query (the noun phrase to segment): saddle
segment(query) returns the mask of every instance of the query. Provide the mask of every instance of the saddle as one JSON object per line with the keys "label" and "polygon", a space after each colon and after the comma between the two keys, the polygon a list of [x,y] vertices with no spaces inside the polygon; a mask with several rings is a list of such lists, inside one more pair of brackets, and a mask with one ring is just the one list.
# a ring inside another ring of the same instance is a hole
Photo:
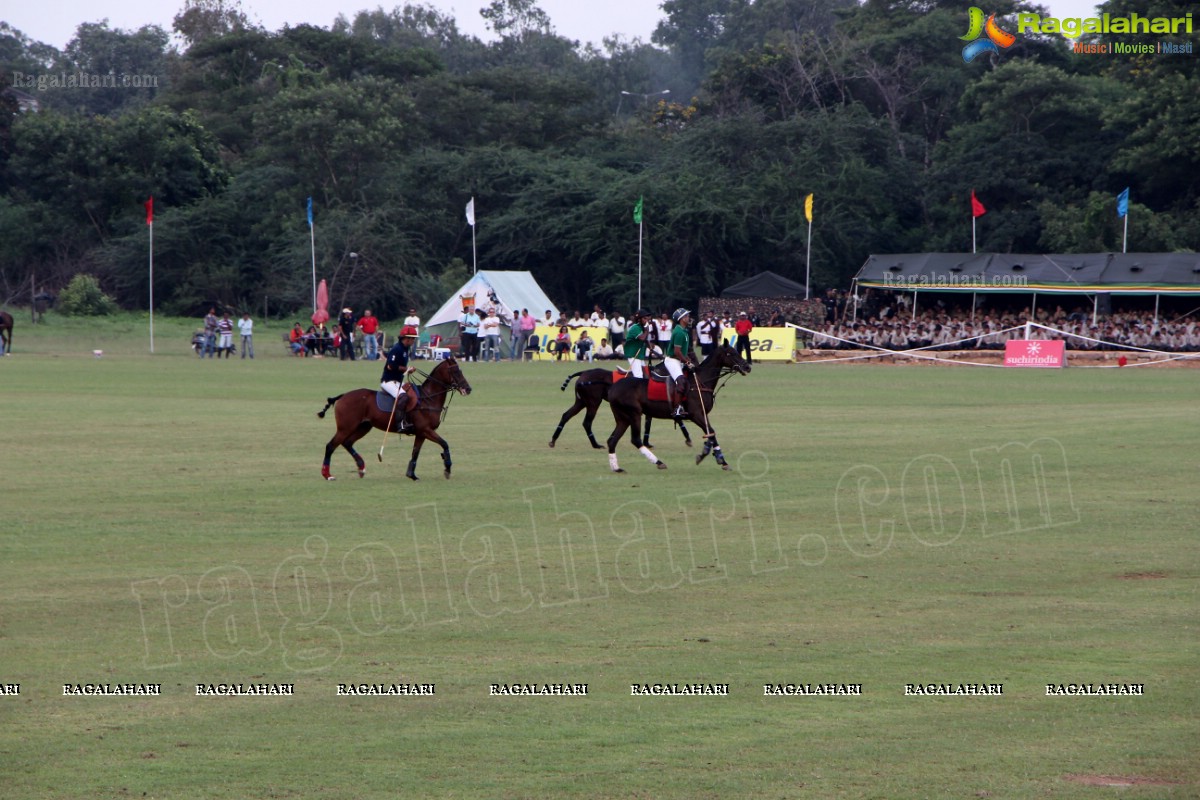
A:
{"label": "saddle", "polygon": [[[382,389],[376,391],[375,399],[378,409],[382,412],[391,414],[397,401],[392,396]],[[412,410],[418,405],[419,399],[419,388],[414,384],[409,386],[404,395],[407,400],[407,403],[403,410],[406,413]]]}

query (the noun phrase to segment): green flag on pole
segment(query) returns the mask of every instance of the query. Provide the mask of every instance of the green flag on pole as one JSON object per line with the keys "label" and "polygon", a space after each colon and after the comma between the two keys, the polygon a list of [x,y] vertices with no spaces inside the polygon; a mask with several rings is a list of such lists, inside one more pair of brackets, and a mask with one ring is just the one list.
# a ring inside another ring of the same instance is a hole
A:
{"label": "green flag on pole", "polygon": [[635,223],[640,224],[642,223],[643,215],[643,197],[640,197],[634,208],[633,217]]}

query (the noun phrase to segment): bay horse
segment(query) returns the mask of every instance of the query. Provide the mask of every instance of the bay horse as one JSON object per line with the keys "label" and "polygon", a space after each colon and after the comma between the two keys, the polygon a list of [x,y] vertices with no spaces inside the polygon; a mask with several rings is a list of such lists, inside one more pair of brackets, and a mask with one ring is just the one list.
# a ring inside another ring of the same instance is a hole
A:
{"label": "bay horse", "polygon": [[[598,443],[592,431],[592,424],[600,404],[607,401],[610,388],[616,380],[613,369],[595,368],[570,374],[563,382],[561,390],[565,391],[571,380],[578,378],[575,388],[575,403],[564,412],[549,442],[549,447],[554,448],[557,441],[568,421],[582,411],[586,410],[582,425],[593,449],[600,449],[604,446]],[[643,444],[651,449],[650,438],[651,419],[647,418]],[[692,447],[692,440],[685,424],[680,420],[680,429],[688,447]]]}
{"label": "bay horse", "polygon": [[0,311],[0,356],[11,354],[12,334],[14,320],[11,314],[5,311]]}
{"label": "bay horse", "polygon": [[429,373],[421,384],[411,386],[406,394],[416,393],[416,404],[406,412],[404,426],[400,428],[400,419],[392,417],[391,408],[382,411],[376,401],[377,390],[366,388],[358,389],[327,399],[326,406],[316,415],[323,419],[330,406],[334,407],[337,432],[327,443],[321,472],[326,481],[335,479],[330,473],[331,455],[338,446],[345,448],[355,460],[360,478],[365,475],[365,462],[352,445],[375,428],[389,432],[414,436],[414,442],[405,477],[418,481],[415,469],[423,442],[430,440],[441,446],[445,478],[450,479],[452,465],[449,445],[437,432],[453,392],[468,396],[472,390],[455,359],[451,357],[443,360]]}
{"label": "bay horse", "polygon": [[[715,461],[724,471],[729,469],[708,417],[715,403],[715,396],[724,378],[734,373],[749,374],[752,367],[726,342],[716,347],[691,373],[685,372],[682,378],[688,388],[685,403],[686,417],[704,428],[705,442],[702,452],[695,458],[698,465],[711,451]],[[621,472],[615,451],[617,444],[626,430],[631,430],[631,442],[648,460],[662,470],[667,466],[645,446],[641,431],[643,417],[666,419],[674,418],[672,405],[665,399],[650,399],[650,380],[623,380],[615,382],[609,392],[609,403],[616,421],[616,427],[607,441],[610,467],[613,472]]]}

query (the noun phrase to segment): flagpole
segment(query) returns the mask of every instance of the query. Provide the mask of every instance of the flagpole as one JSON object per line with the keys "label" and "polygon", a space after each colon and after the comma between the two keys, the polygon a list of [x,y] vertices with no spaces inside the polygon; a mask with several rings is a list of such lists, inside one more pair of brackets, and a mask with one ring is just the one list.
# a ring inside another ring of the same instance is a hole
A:
{"label": "flagpole", "polygon": [[153,220],[149,221],[149,321],[150,353],[154,354],[154,284],[153,261]]}
{"label": "flagpole", "polygon": [[471,225],[472,233],[472,242],[473,264],[473,275],[477,273],[477,258],[476,241],[475,226]]}
{"label": "flagpole", "polygon": [[807,251],[806,254],[806,267],[805,300],[810,299],[811,256],[811,246],[812,222],[810,218],[808,222]]}
{"label": "flagpole", "polygon": [[314,227],[310,222],[310,242],[311,252],[312,274],[312,282],[313,288],[312,299],[314,314],[317,310],[316,287],[315,252],[315,232]]}
{"label": "flagpole", "polygon": [[1123,245],[1122,252],[1126,253],[1128,226],[1128,220],[1129,216],[1127,211],[1124,217],[1124,224]]}
{"label": "flagpole", "polygon": [[973,254],[977,252],[976,241],[976,218],[973,213],[972,218],[972,250]]}
{"label": "flagpole", "polygon": [[643,230],[644,222],[639,221],[639,237],[638,260],[638,278],[637,307],[642,309],[642,263],[643,241]]}

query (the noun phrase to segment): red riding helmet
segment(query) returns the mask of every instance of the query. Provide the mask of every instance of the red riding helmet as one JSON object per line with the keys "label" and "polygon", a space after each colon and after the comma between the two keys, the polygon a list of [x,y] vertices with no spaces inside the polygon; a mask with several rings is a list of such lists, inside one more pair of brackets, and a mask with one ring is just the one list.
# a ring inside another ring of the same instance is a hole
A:
{"label": "red riding helmet", "polygon": [[407,325],[409,326],[404,326],[400,332],[400,338],[413,337],[418,337],[418,332],[415,326]]}

